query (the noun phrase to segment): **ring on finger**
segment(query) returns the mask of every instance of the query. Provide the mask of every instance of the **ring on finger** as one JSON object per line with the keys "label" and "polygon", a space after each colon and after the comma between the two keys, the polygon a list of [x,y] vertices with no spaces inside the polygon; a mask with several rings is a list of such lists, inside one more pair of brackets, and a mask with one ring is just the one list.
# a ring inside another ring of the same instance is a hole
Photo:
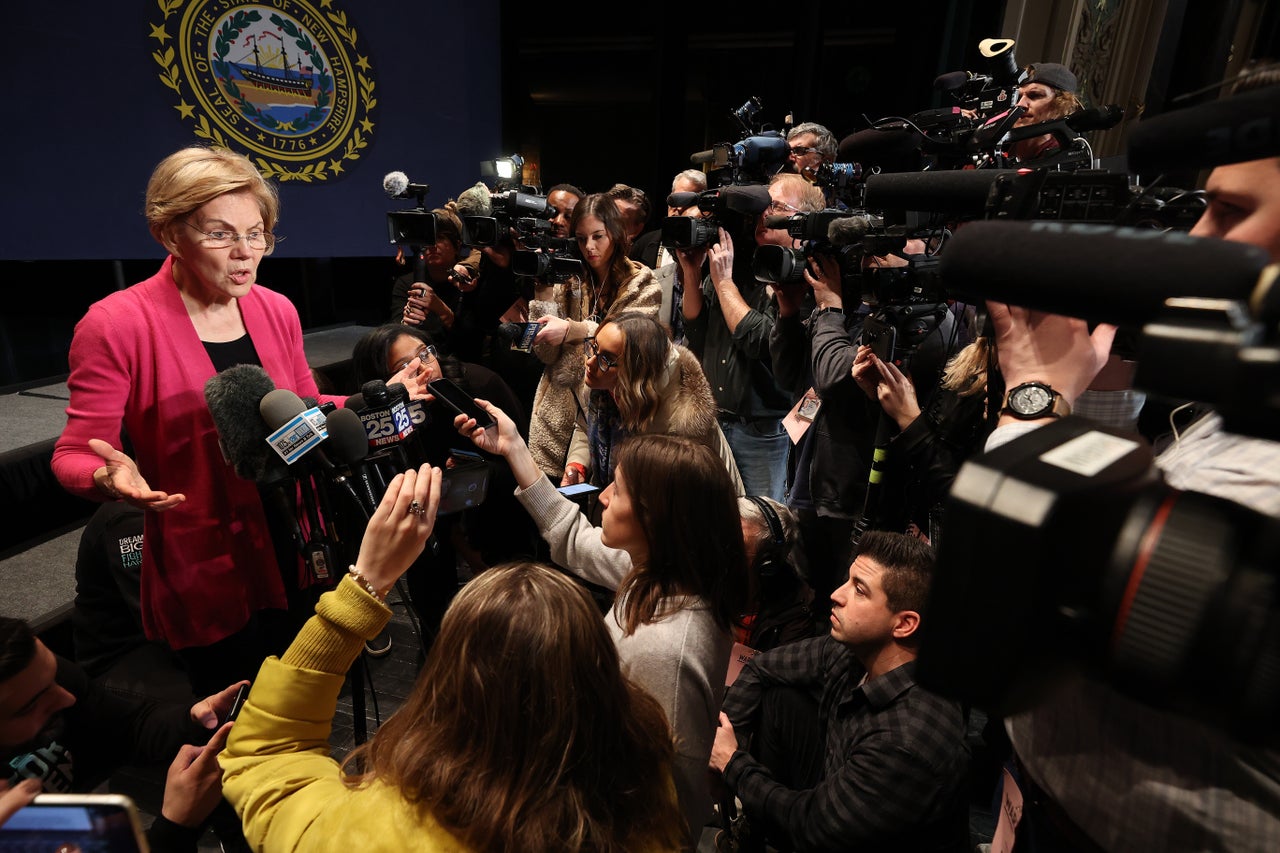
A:
{"label": "ring on finger", "polygon": [[418,500],[414,499],[408,508],[408,512],[416,516],[420,519],[426,514],[426,509]]}

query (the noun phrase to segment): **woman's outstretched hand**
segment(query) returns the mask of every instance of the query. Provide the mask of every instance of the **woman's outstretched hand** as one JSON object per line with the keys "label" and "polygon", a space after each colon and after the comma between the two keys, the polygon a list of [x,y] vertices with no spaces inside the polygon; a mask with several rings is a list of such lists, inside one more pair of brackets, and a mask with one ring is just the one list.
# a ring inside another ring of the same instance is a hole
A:
{"label": "woman's outstretched hand", "polygon": [[356,563],[358,575],[380,590],[389,589],[409,567],[422,551],[433,530],[441,495],[442,470],[424,464],[420,469],[407,471],[393,478],[367,526]]}

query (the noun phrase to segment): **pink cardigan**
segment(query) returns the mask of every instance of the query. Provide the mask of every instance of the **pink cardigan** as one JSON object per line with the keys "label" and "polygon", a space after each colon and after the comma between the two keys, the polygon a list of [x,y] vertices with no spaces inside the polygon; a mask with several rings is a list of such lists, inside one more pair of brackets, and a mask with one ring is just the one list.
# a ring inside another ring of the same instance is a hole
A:
{"label": "pink cardigan", "polygon": [[[55,447],[52,464],[55,476],[71,493],[102,501],[91,475],[103,462],[88,446],[88,439],[100,438],[119,448],[122,423],[131,440],[139,469],[153,489],[186,494],[187,501],[166,512],[146,512],[140,603],[146,635],[177,648],[209,645],[241,629],[258,609],[286,607],[286,596],[255,483],[239,478],[224,460],[202,390],[215,369],[189,317],[171,273],[171,256],[153,277],[94,303],[76,327],[70,350],[68,422]],[[319,396],[304,355],[298,312],[284,296],[256,285],[238,301],[246,328],[265,370],[278,387],[292,389],[301,396]]]}

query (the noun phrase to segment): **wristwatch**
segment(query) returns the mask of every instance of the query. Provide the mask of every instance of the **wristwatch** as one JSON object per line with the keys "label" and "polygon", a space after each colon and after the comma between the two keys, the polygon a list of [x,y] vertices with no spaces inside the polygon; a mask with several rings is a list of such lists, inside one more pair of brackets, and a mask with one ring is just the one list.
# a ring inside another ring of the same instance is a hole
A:
{"label": "wristwatch", "polygon": [[1046,384],[1038,382],[1026,382],[1009,389],[1006,393],[1000,414],[1008,414],[1019,419],[1032,420],[1047,417],[1062,417],[1070,414],[1070,406],[1061,394]]}

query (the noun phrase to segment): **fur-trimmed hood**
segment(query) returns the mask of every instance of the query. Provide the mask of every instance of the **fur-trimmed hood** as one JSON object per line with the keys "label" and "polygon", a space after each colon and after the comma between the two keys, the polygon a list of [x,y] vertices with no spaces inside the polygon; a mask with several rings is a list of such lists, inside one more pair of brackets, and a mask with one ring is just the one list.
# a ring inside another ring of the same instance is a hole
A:
{"label": "fur-trimmed hood", "polygon": [[717,425],[717,407],[708,382],[697,357],[684,346],[674,345],[669,354],[663,382],[659,392],[661,403],[653,423],[648,432],[673,434],[704,441]]}

